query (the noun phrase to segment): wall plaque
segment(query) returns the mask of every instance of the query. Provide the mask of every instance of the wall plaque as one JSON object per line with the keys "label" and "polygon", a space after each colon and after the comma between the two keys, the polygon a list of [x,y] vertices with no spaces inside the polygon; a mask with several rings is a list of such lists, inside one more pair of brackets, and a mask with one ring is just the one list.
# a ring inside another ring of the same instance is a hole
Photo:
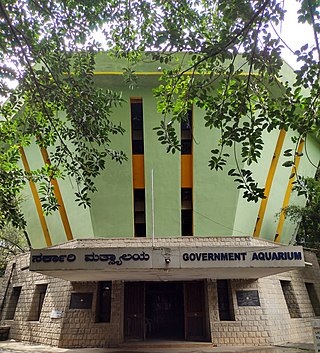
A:
{"label": "wall plaque", "polygon": [[92,305],[93,293],[72,293],[71,296],[70,305],[70,309],[91,309]]}
{"label": "wall plaque", "polygon": [[50,318],[53,319],[58,319],[62,318],[62,311],[60,310],[54,309],[51,311]]}
{"label": "wall plaque", "polygon": [[260,303],[258,290],[248,290],[246,291],[236,291],[237,302],[238,306],[260,306]]}

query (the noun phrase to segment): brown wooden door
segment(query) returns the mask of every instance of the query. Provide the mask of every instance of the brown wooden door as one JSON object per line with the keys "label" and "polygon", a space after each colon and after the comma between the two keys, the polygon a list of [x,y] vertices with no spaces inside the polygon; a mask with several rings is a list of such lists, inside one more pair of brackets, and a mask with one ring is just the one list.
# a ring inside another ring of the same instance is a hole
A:
{"label": "brown wooden door", "polygon": [[124,335],[125,339],[134,339],[145,340],[145,286],[143,282],[126,282],[124,289]]}
{"label": "brown wooden door", "polygon": [[191,341],[203,341],[207,340],[207,332],[205,310],[205,303],[204,282],[200,281],[193,281],[191,282],[184,282],[184,295],[185,317],[185,339]]}

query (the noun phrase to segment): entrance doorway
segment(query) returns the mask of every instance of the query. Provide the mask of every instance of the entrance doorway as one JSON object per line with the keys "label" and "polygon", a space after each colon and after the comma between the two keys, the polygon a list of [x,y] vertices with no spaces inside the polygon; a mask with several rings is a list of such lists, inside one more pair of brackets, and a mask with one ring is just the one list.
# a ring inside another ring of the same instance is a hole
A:
{"label": "entrance doorway", "polygon": [[124,335],[127,340],[163,339],[176,340],[203,341],[207,341],[209,336],[208,323],[206,313],[204,281],[197,281],[183,282],[177,281],[175,282],[125,282],[124,295]]}
{"label": "entrance doorway", "polygon": [[146,299],[145,303],[146,309],[145,313],[146,313],[145,321],[146,325],[146,338],[152,338],[175,339],[179,340],[184,339],[184,317],[183,294],[183,284],[180,282],[151,282],[146,284]]}

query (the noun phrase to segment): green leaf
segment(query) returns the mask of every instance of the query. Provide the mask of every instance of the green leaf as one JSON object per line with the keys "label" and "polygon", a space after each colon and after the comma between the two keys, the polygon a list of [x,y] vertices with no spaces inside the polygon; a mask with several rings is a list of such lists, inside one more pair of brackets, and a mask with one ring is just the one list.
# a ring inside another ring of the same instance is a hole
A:
{"label": "green leaf", "polygon": [[290,167],[294,165],[294,162],[292,161],[287,161],[283,163],[282,166],[286,167]]}

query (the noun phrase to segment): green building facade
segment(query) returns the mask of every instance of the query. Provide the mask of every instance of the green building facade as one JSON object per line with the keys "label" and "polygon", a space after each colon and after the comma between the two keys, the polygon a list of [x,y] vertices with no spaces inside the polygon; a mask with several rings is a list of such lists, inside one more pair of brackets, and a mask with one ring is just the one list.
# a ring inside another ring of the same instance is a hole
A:
{"label": "green building facade", "polygon": [[[135,236],[135,205],[135,189],[142,191],[144,213],[145,229],[143,236],[150,237],[182,237],[182,223],[187,222],[192,229],[188,232],[194,237],[221,236],[253,236],[287,245],[294,240],[296,225],[276,216],[286,205],[304,203],[302,197],[298,198],[292,188],[291,168],[281,166],[288,159],[282,155],[285,150],[292,147],[291,143],[292,132],[276,131],[264,134],[264,149],[258,164],[254,164],[250,167],[261,188],[266,187],[267,199],[256,203],[246,201],[231,177],[227,176],[228,169],[235,167],[232,157],[224,171],[214,172],[207,166],[211,156],[211,150],[217,147],[219,137],[217,131],[205,128],[204,111],[194,106],[190,114],[191,126],[183,131],[177,127],[178,135],[186,136],[190,147],[188,153],[166,153],[165,147],[159,141],[154,127],[158,126],[162,116],[157,110],[157,103],[152,91],[160,81],[159,63],[138,64],[134,69],[138,78],[138,87],[131,89],[125,84],[122,72],[123,62],[112,60],[100,55],[97,59],[95,78],[97,86],[121,91],[125,103],[114,110],[110,118],[114,123],[120,123],[126,131],[124,135],[112,136],[112,148],[124,151],[128,158],[127,162],[120,164],[107,160],[107,167],[95,181],[98,192],[91,195],[92,207],[85,210],[74,202],[75,183],[69,178],[57,181],[56,189],[60,191],[65,210],[64,216],[56,212],[52,215],[45,217],[49,241],[44,236],[32,193],[26,188],[24,208],[28,224],[28,231],[33,248],[40,248],[52,244],[58,244],[71,239],[96,238],[131,238]],[[41,167],[44,163],[40,150],[36,145],[24,149],[26,158],[31,169]],[[308,145],[308,155],[315,166],[319,164],[320,144],[312,137],[308,137],[308,141],[300,146],[302,153]],[[138,109],[142,118],[140,135],[143,152],[133,150],[134,141],[132,120]],[[298,161],[297,172],[301,175],[314,177],[316,170],[304,153]],[[190,199],[188,206],[182,204],[182,189],[186,189]],[[191,212],[182,216],[185,207]],[[181,220],[188,217],[189,221]]]}

